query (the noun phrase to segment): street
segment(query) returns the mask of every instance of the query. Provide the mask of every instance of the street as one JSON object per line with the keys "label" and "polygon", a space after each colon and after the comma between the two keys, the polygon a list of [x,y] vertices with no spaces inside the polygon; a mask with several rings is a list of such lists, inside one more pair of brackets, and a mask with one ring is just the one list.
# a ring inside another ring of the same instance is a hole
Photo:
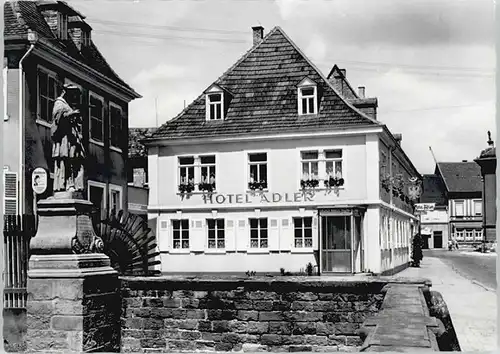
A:
{"label": "street", "polygon": [[424,250],[424,258],[427,256],[440,258],[444,263],[451,267],[457,272],[463,276],[488,288],[496,289],[497,282],[496,279],[496,262],[497,258],[496,254],[482,254],[468,249],[450,251],[446,250]]}

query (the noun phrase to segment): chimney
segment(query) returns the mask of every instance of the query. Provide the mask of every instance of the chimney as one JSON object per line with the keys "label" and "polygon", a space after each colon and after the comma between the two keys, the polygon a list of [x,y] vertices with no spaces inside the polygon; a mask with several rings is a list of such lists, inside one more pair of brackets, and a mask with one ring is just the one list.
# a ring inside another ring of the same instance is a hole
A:
{"label": "chimney", "polygon": [[255,46],[261,43],[262,42],[264,29],[262,26],[254,26],[256,27],[252,27],[253,31],[253,45]]}
{"label": "chimney", "polygon": [[358,89],[358,94],[359,98],[363,99],[364,97],[365,99],[365,87],[363,86],[359,86]]}
{"label": "chimney", "polygon": [[401,144],[402,138],[402,134],[398,134],[400,133],[396,134],[393,135],[395,139],[398,144]]}

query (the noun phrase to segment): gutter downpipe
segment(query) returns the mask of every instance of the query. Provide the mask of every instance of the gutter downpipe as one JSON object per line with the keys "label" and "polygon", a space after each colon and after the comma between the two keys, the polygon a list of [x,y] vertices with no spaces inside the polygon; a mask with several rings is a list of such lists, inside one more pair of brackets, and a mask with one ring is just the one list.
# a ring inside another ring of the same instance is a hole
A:
{"label": "gutter downpipe", "polygon": [[25,78],[25,74],[23,70],[23,62],[26,57],[32,52],[35,46],[33,37],[28,34],[28,39],[30,40],[31,44],[29,48],[19,62],[19,129],[19,177],[19,212],[22,216],[24,213],[24,209],[25,205],[24,201],[25,195],[24,187],[25,183],[24,158],[24,133],[25,128],[24,115],[24,94]]}

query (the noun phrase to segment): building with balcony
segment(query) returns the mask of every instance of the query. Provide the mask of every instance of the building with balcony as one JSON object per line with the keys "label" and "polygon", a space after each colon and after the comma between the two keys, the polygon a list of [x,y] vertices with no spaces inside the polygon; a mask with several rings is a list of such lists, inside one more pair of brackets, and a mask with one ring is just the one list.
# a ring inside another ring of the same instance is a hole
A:
{"label": "building with balcony", "polygon": [[[79,86],[81,93],[80,110],[83,120],[83,138],[87,153],[85,168],[85,193],[98,209],[126,209],[128,201],[127,189],[128,121],[128,103],[140,96],[115,73],[99,51],[92,39],[92,28],[85,21],[85,16],[63,1],[9,1],[4,4],[4,43],[5,47],[3,72],[4,82],[4,132],[2,137],[4,169],[6,184],[3,206],[6,214],[33,214],[35,201],[52,195],[53,168],[51,153],[51,129],[53,105],[64,84],[69,83]],[[31,185],[31,174],[36,167],[43,167],[49,175],[46,193],[34,197]]]}
{"label": "building with balcony", "polygon": [[345,71],[336,66],[325,77],[281,29],[276,27],[263,37],[263,27],[253,27],[254,46],[230,68],[211,84],[177,116],[161,126],[146,141],[148,152],[149,219],[157,234],[163,271],[171,273],[227,272],[238,273],[249,271],[279,273],[281,268],[295,273],[311,262],[321,274],[336,273],[382,273],[407,266],[410,254],[410,240],[417,225],[408,191],[410,178],[421,178],[401,146],[401,136],[394,136],[386,126],[376,119],[377,99],[364,97],[364,87],[355,93],[347,80]]}

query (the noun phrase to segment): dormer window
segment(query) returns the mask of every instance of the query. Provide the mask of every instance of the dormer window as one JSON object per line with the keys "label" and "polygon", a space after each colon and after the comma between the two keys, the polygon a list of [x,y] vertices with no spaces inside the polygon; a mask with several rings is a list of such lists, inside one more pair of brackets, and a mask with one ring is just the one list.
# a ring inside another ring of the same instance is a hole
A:
{"label": "dormer window", "polygon": [[210,88],[205,91],[206,97],[206,121],[217,121],[224,120],[225,116],[225,99],[228,98],[225,91],[219,86],[214,84]]}
{"label": "dormer window", "polygon": [[208,106],[209,110],[208,115],[208,120],[221,120],[222,118],[222,93],[214,93],[216,94],[211,94],[207,95],[208,99]]}
{"label": "dormer window", "polygon": [[305,78],[298,86],[298,111],[299,115],[317,114],[318,108],[318,101],[317,86],[315,82],[307,78]]}
{"label": "dormer window", "polygon": [[67,14],[61,13],[59,11],[58,16],[58,38],[62,40],[66,40],[67,39],[68,29],[68,18]]}

